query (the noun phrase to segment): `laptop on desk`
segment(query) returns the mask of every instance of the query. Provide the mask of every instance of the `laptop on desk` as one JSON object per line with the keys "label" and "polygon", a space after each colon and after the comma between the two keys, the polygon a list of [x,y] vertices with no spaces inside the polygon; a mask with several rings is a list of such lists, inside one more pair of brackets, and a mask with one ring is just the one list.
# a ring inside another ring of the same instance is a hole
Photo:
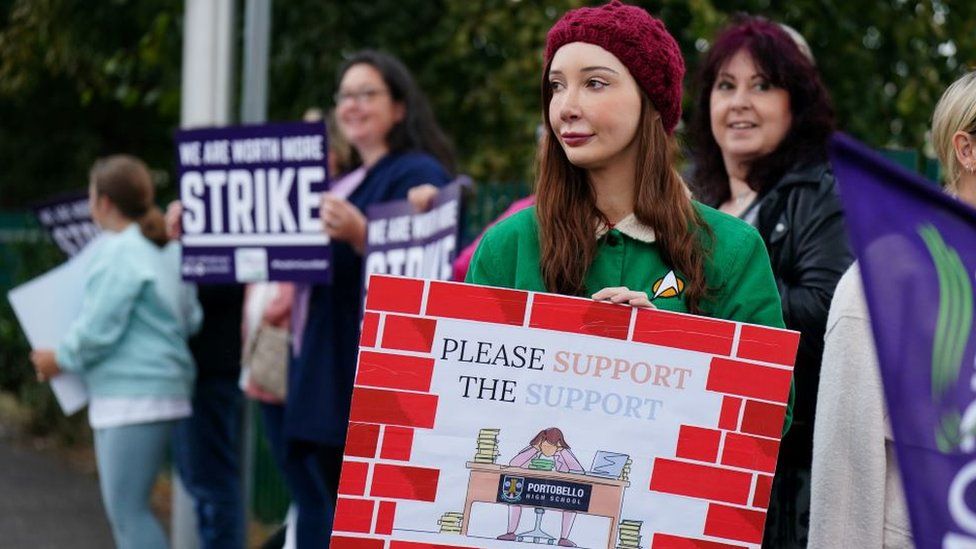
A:
{"label": "laptop on desk", "polygon": [[629,455],[620,453],[605,451],[596,451],[590,470],[585,473],[589,475],[607,478],[620,478],[629,458]]}

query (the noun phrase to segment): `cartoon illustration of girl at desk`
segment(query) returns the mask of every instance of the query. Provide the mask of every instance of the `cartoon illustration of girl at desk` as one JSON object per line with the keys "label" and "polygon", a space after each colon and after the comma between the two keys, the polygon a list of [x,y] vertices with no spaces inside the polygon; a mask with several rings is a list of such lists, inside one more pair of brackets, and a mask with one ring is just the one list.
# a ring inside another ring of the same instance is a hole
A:
{"label": "cartoon illustration of girl at desk", "polygon": [[[529,446],[518,453],[510,462],[510,466],[539,470],[553,470],[561,472],[584,473],[584,469],[566,441],[561,430],[554,426],[541,431],[529,442]],[[536,524],[534,530],[516,534],[522,511],[522,505],[510,505],[507,532],[497,537],[500,541],[522,541],[523,539],[544,540],[551,544],[552,536],[542,531],[540,526],[544,510],[536,507]],[[574,511],[562,511],[562,526],[557,545],[564,547],[576,547],[575,543],[568,539],[576,516]]]}

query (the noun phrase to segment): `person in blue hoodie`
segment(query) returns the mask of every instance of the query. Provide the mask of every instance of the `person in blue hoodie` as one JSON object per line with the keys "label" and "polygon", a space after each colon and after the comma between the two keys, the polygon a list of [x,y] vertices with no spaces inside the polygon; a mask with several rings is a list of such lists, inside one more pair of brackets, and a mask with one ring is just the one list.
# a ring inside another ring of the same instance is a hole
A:
{"label": "person in blue hoodie", "polygon": [[82,311],[56,349],[39,349],[30,354],[39,380],[45,381],[65,371],[80,374],[90,393],[89,420],[92,427],[102,496],[118,549],[166,549],[165,533],[150,509],[150,496],[154,481],[165,459],[173,428],[179,419],[191,415],[191,395],[196,370],[186,341],[199,327],[203,316],[193,288],[181,282],[179,244],[167,242],[162,214],[154,204],[152,180],[144,162],[125,154],[98,160],[90,171],[89,199],[93,218],[106,233],[95,249],[86,275]]}

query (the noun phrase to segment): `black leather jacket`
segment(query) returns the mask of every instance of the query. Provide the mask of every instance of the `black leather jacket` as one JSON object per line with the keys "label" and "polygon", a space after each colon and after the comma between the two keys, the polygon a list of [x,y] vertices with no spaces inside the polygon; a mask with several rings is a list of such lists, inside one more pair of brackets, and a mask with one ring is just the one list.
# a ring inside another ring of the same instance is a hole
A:
{"label": "black leather jacket", "polygon": [[799,430],[812,429],[823,349],[824,333],[830,304],[836,285],[853,260],[844,225],[842,207],[837,193],[835,179],[827,162],[800,165],[786,173],[779,182],[760,193],[756,225],[767,247],[776,281],[780,291],[786,327],[802,332],[794,374],[796,394],[793,426]]}

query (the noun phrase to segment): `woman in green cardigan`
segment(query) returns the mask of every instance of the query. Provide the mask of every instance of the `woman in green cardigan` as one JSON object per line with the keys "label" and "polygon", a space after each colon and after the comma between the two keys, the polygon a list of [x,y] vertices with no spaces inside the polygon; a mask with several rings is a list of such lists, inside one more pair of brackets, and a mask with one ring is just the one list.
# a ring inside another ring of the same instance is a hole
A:
{"label": "woman in green cardigan", "polygon": [[[466,281],[471,283],[580,296],[622,304],[696,314],[780,328],[784,327],[779,296],[764,244],[753,226],[694,201],[674,166],[674,129],[680,117],[681,87],[685,67],[678,45],[662,24],[644,10],[615,1],[601,7],[572,10],[563,16],[548,33],[542,82],[543,112],[546,129],[539,156],[536,206],[520,212],[494,226],[485,235],[473,259]],[[790,424],[790,405],[784,429]]]}

